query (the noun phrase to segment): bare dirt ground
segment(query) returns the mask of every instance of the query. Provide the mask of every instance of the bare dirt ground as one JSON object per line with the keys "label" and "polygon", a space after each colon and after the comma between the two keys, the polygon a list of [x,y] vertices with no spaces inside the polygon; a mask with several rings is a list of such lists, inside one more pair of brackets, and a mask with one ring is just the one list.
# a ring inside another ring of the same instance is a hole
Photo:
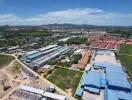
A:
{"label": "bare dirt ground", "polygon": [[0,76],[3,80],[4,84],[4,87],[7,86],[11,87],[10,88],[6,90],[4,90],[4,91],[1,95],[0,99],[3,99],[7,97],[10,92],[16,89],[19,85],[23,83],[23,82],[24,81],[15,79],[12,73],[14,73],[10,70],[7,69],[12,68],[14,67],[16,63],[14,59],[9,65],[0,70],[0,74],[1,72]]}
{"label": "bare dirt ground", "polygon": [[66,89],[66,92],[70,95],[72,95],[72,89]]}
{"label": "bare dirt ground", "polygon": [[[8,86],[9,86],[11,87],[2,93],[0,93],[0,100],[10,100],[10,97],[12,93],[16,90],[19,90],[19,87],[24,84],[26,84],[30,86],[40,88],[45,89],[49,87],[50,86],[41,79],[35,79],[35,78],[28,75],[28,73],[27,73],[23,70],[22,69],[22,68],[14,59],[9,65],[4,67],[4,68],[0,70],[0,78],[2,78],[3,79],[5,84],[3,85]],[[17,100],[19,100],[17,96],[16,99]],[[13,99],[15,100],[15,98]],[[19,67],[16,67],[17,66]]]}

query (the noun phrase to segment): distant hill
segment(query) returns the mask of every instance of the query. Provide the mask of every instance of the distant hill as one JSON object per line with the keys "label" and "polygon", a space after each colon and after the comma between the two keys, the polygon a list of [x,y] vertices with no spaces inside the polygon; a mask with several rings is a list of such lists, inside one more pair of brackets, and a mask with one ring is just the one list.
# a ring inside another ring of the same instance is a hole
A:
{"label": "distant hill", "polygon": [[11,26],[7,25],[3,26],[0,26],[0,30],[38,30],[49,29],[53,29],[51,30],[56,29],[61,29],[59,30],[64,29],[71,29],[69,30],[76,29],[82,29],[86,30],[91,29],[100,29],[104,30],[119,29],[124,29],[122,30],[126,29],[124,30],[132,29],[132,26],[101,26],[93,25],[81,24],[82,25],[75,24],[46,24],[48,25],[33,26]]}

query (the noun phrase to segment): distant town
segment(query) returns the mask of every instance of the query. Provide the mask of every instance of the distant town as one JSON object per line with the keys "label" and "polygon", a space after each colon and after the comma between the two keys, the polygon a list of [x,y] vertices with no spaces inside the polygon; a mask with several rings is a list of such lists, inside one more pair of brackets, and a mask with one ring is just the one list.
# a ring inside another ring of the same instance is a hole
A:
{"label": "distant town", "polygon": [[62,24],[46,24],[48,25],[32,26],[9,26],[11,25],[0,26],[0,100],[132,100],[132,27],[124,26],[100,26],[92,25]]}

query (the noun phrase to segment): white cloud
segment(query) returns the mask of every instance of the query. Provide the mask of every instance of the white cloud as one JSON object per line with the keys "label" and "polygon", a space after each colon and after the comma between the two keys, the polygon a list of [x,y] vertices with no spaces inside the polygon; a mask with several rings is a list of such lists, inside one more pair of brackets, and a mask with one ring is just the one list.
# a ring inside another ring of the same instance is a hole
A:
{"label": "white cloud", "polygon": [[132,14],[124,14],[118,13],[104,12],[103,10],[95,8],[87,8],[81,9],[77,8],[75,9],[70,9],[59,11],[47,12],[49,13],[42,14],[28,18],[22,18],[17,16],[13,14],[0,14],[0,25],[32,25],[41,25],[45,24],[60,23],[65,23],[82,24],[87,24],[104,25],[132,25]]}

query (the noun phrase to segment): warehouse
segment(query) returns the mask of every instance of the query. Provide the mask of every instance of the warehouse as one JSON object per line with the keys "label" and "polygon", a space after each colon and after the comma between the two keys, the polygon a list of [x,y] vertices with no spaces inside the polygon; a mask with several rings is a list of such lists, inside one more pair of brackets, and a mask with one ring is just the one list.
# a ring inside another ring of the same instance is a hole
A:
{"label": "warehouse", "polygon": [[72,67],[75,68],[85,68],[87,64],[90,59],[91,55],[91,51],[88,49],[87,49],[82,59],[81,63],[77,64],[72,64]]}
{"label": "warehouse", "polygon": [[87,73],[89,74],[85,74],[84,79],[83,83],[84,82],[81,86],[82,87],[84,87],[84,90],[95,93],[99,94],[99,93],[101,86],[100,80],[101,76],[100,78],[100,73],[94,71],[90,71],[90,72]]}
{"label": "warehouse", "polygon": [[59,45],[49,45],[45,47],[39,49],[39,51],[43,51],[51,49],[57,47]]}
{"label": "warehouse", "polygon": [[[124,67],[123,67],[119,64],[116,61],[116,57],[113,56],[112,52],[107,52],[101,51],[96,53],[96,56],[101,55],[102,57],[102,55],[106,57],[111,58],[114,63],[111,63],[111,61],[102,58],[101,60],[95,57],[93,65],[92,72],[91,70],[86,73],[85,71],[86,75],[84,73],[83,78],[81,81],[81,86],[79,86],[76,92],[76,94],[78,97],[82,97],[85,90],[87,90],[89,92],[97,93],[97,94],[101,93],[99,91],[104,90],[104,100],[131,100],[132,92],[132,87],[129,81],[128,81],[126,73],[124,71]],[[127,97],[122,97],[124,96],[129,96]],[[110,57],[111,55],[112,53],[112,57]],[[85,87],[86,85],[87,87],[87,88]],[[97,89],[98,91],[96,91]],[[114,92],[111,92],[112,91]]]}
{"label": "warehouse", "polygon": [[33,54],[29,56],[27,56],[27,59],[32,60],[34,60],[45,55],[54,51],[55,50],[59,49],[61,47],[59,46],[48,50],[46,50],[42,52],[42,50],[40,53],[40,51],[37,53]]}
{"label": "warehouse", "polygon": [[44,65],[45,64],[50,60],[60,55],[61,54],[68,52],[70,49],[67,47],[62,47],[49,54],[44,56],[37,59],[32,62],[34,65],[39,67]]}
{"label": "warehouse", "polygon": [[51,99],[58,100],[66,100],[67,99],[66,96],[56,94],[48,92],[44,91],[46,90],[40,89],[39,89],[27,86],[28,85],[24,85],[20,86],[20,89],[25,91],[30,92],[41,95],[44,97]]}
{"label": "warehouse", "polygon": [[24,57],[24,60],[28,62],[32,62],[31,61],[43,56],[59,48],[60,48],[60,46],[54,45],[48,45],[48,46],[41,48],[37,50],[28,52]]}
{"label": "warehouse", "polygon": [[80,97],[82,96],[83,92],[84,91],[88,91],[92,93],[99,94],[100,93],[101,85],[101,74],[99,72],[93,71],[89,71],[87,74],[86,71],[83,75],[83,79],[82,79],[80,87],[77,89],[76,95]]}
{"label": "warehouse", "polygon": [[118,91],[112,90],[106,88],[104,92],[104,100],[131,100],[132,98],[132,94]]}
{"label": "warehouse", "polygon": [[100,51],[96,52],[96,55],[94,59],[95,59],[94,62],[95,63],[103,63],[101,62],[110,63],[115,65],[119,65],[116,60],[115,54],[113,52],[107,51]]}
{"label": "warehouse", "polygon": [[14,47],[7,48],[7,52],[10,53],[14,53],[22,50],[20,48],[19,46],[12,46]]}
{"label": "warehouse", "polygon": [[108,64],[102,63],[103,64],[99,63],[101,64],[96,64],[96,69],[98,65],[99,67],[97,68],[105,68],[106,76],[106,81],[108,82],[107,85],[108,83],[108,88],[122,91],[131,92],[132,88],[129,81],[127,80],[126,75],[121,66],[119,66],[107,63]]}
{"label": "warehouse", "polygon": [[[48,61],[53,59],[54,58],[59,57],[59,56],[64,54],[70,51],[70,48],[69,47],[65,47],[56,45],[50,45],[36,50],[35,51],[31,51],[27,53],[26,52],[26,56],[25,54],[22,58],[19,58],[26,64],[30,66],[35,68],[36,71],[36,67],[42,67],[46,64],[47,64]],[[43,72],[41,68],[39,71],[40,73],[42,71]]]}

